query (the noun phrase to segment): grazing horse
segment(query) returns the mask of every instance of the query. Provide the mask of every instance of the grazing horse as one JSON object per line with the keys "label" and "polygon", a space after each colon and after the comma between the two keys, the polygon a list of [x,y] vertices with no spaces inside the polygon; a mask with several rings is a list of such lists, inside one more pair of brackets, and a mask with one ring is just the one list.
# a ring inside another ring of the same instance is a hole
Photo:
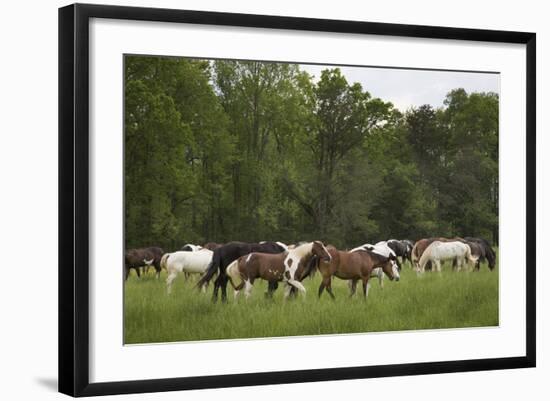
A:
{"label": "grazing horse", "polygon": [[[204,248],[199,245],[190,244],[186,244],[179,250],[181,251],[194,252],[202,249]],[[191,275],[191,273],[189,272],[184,272],[185,280],[187,281]]]}
{"label": "grazing horse", "polygon": [[413,267],[412,260],[412,249],[414,246],[414,242],[410,240],[406,239],[399,241],[405,249],[404,250],[403,258],[404,260],[408,260],[411,266],[411,268]]}
{"label": "grazing horse", "polygon": [[[461,238],[457,237],[452,239],[441,237],[430,237],[432,238],[422,239],[417,241],[412,249],[411,254],[411,261],[418,271],[419,265],[419,261],[423,253],[429,245],[435,241],[446,242],[451,242],[455,241],[466,242]],[[427,267],[431,268],[431,262],[428,262]]]}
{"label": "grazing horse", "polygon": [[416,242],[411,252],[411,259],[415,268],[418,270],[419,268],[419,261],[426,248],[433,242],[438,238],[424,238],[426,239],[421,239]]}
{"label": "grazing horse", "polygon": [[249,297],[255,280],[259,278],[263,279],[269,282],[268,292],[266,295],[270,298],[276,287],[276,283],[283,281],[286,285],[285,298],[289,296],[293,288],[300,290],[305,294],[306,290],[300,281],[304,279],[309,273],[313,265],[311,262],[314,257],[324,260],[330,260],[331,256],[321,241],[314,241],[297,247],[286,252],[277,254],[253,253],[245,255],[234,261],[228,266],[226,272],[235,291],[235,299],[244,286],[246,299]]}
{"label": "grazing horse", "polygon": [[201,288],[209,282],[217,271],[219,273],[214,283],[213,297],[213,301],[217,302],[219,288],[221,288],[221,294],[222,302],[227,302],[227,288],[228,278],[226,270],[230,263],[237,259],[241,256],[256,252],[275,254],[286,250],[275,242],[268,242],[261,244],[255,243],[231,242],[218,248],[213,251],[212,259],[205,273],[200,279],[197,284],[197,288]]}
{"label": "grazing horse", "polygon": [[374,269],[380,267],[387,276],[392,280],[398,281],[400,277],[395,254],[389,253],[385,256],[371,250],[366,250],[341,251],[331,246],[328,250],[332,258],[330,261],[319,261],[317,267],[322,276],[322,281],[319,288],[318,296],[320,297],[325,289],[334,300],[335,297],[331,289],[332,275],[344,280],[352,280],[351,288],[353,296],[355,286],[353,282],[362,281],[363,285],[363,292],[366,299],[368,292],[368,282],[372,275]]}
{"label": "grazing horse", "polygon": [[161,261],[161,268],[165,268],[168,272],[168,276],[166,280],[167,288],[167,292],[170,293],[173,280],[177,277],[178,273],[204,273],[212,259],[213,252],[207,249],[201,249],[196,251],[179,251],[163,255]]}
{"label": "grazing horse", "polygon": [[160,247],[148,247],[146,248],[129,249],[125,254],[125,263],[124,267],[125,271],[125,280],[127,280],[130,269],[135,269],[138,277],[140,277],[140,268],[144,266],[154,265],[157,273],[157,279],[160,275],[161,268],[160,261],[164,252]]}
{"label": "grazing horse", "polygon": [[[407,245],[402,243],[398,240],[392,239],[387,241],[380,241],[374,245],[377,246],[385,246],[392,250],[397,257],[396,261],[399,269],[401,272],[401,264],[404,263],[407,250]],[[401,263],[399,259],[399,258],[401,258]]]}
{"label": "grazing horse", "polygon": [[428,261],[432,262],[436,271],[441,272],[441,262],[447,260],[456,260],[457,266],[457,271],[460,271],[463,263],[476,263],[478,258],[472,255],[470,247],[465,243],[458,241],[445,242],[439,241],[433,241],[424,251],[419,261],[419,267],[417,268],[417,272],[424,272]]}
{"label": "grazing horse", "polygon": [[481,253],[478,264],[476,265],[476,269],[479,270],[479,263],[487,261],[488,262],[488,266],[491,271],[495,269],[496,263],[496,255],[489,241],[485,239],[477,237],[465,237],[464,239],[470,243],[475,243],[479,245],[481,249]]}

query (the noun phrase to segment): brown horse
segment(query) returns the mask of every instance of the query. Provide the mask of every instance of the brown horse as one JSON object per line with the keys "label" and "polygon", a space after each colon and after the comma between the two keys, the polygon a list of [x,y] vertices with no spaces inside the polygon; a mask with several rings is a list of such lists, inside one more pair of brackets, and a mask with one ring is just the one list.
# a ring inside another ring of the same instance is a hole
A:
{"label": "brown horse", "polygon": [[318,268],[322,276],[322,280],[318,294],[320,298],[325,288],[333,299],[335,298],[331,287],[332,275],[344,280],[352,280],[352,296],[354,291],[353,286],[353,282],[362,281],[363,285],[363,293],[366,299],[368,291],[368,282],[372,274],[373,269],[380,267],[387,276],[392,280],[398,281],[400,278],[396,261],[396,256],[391,254],[387,257],[368,250],[357,250],[352,252],[340,251],[333,247],[327,249],[332,257],[330,261],[319,261]]}
{"label": "brown horse", "polygon": [[244,286],[246,299],[249,297],[255,280],[260,278],[269,282],[268,292],[266,295],[270,298],[278,286],[278,282],[284,281],[286,285],[285,292],[285,299],[289,296],[293,287],[305,293],[306,291],[301,282],[311,271],[314,266],[311,262],[314,257],[324,260],[330,260],[331,255],[321,241],[315,241],[314,242],[306,243],[281,254],[251,253],[240,257],[234,261],[227,267],[226,272],[235,291],[235,299]]}
{"label": "brown horse", "polygon": [[160,247],[148,247],[146,248],[129,249],[125,254],[125,259],[124,270],[125,280],[127,280],[130,269],[135,269],[138,277],[140,277],[140,268],[153,265],[157,273],[157,278],[159,278],[161,269],[160,262],[164,252]]}

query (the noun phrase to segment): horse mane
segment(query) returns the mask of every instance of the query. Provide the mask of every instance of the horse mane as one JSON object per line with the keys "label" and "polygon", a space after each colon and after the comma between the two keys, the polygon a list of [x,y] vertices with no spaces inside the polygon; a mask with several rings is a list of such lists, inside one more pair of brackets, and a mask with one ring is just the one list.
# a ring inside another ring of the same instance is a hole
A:
{"label": "horse mane", "polygon": [[307,247],[312,248],[313,244],[313,242],[307,242],[305,243],[300,245],[288,251],[289,254],[296,255],[294,254],[302,256],[301,254]]}
{"label": "horse mane", "polygon": [[301,281],[303,280],[312,274],[318,269],[320,261],[320,259],[317,255],[313,255],[308,262],[301,276],[298,280]]}

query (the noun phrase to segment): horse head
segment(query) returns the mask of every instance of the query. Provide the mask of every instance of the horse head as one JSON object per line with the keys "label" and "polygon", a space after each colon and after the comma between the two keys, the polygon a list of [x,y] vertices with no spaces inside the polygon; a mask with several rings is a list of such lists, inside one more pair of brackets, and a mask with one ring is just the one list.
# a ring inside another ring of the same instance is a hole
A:
{"label": "horse head", "polygon": [[312,247],[312,253],[317,256],[322,260],[326,262],[327,262],[331,261],[332,257],[328,250],[327,249],[321,241],[314,241]]}
{"label": "horse head", "polygon": [[390,279],[391,280],[399,281],[400,280],[399,267],[395,254],[390,254],[386,262],[383,264],[382,268],[384,272]]}

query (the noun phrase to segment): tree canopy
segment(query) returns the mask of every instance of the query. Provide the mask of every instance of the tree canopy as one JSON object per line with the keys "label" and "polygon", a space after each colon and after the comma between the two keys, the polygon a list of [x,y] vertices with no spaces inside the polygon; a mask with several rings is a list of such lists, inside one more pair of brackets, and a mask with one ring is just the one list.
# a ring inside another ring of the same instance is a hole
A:
{"label": "tree canopy", "polygon": [[401,112],[389,102],[374,97],[358,83],[349,82],[337,67],[324,69],[318,81],[294,64],[235,61],[216,61],[140,56],[125,56],[125,235],[127,248],[155,245],[174,251],[186,243],[277,240],[289,243],[316,238],[343,248],[388,238],[419,238],[429,236],[484,236],[498,243],[498,95],[494,93],[468,93],[459,87],[448,93],[441,109],[426,105]]}

